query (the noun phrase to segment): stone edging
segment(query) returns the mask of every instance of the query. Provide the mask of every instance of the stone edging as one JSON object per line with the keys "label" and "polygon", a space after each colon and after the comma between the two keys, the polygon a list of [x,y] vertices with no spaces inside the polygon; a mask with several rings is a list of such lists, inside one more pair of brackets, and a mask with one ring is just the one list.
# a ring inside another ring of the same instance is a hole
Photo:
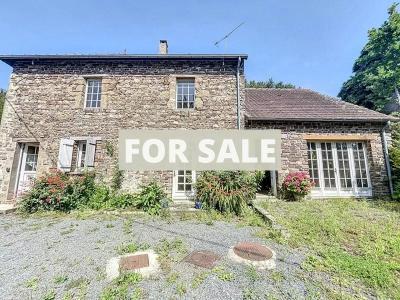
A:
{"label": "stone edging", "polygon": [[255,210],[260,214],[261,214],[264,219],[270,224],[271,224],[272,228],[279,231],[285,238],[289,238],[290,237],[290,233],[281,225],[277,223],[275,219],[267,210],[263,208],[261,204],[264,201],[268,201],[266,200],[262,200],[256,199],[251,202],[251,203]]}

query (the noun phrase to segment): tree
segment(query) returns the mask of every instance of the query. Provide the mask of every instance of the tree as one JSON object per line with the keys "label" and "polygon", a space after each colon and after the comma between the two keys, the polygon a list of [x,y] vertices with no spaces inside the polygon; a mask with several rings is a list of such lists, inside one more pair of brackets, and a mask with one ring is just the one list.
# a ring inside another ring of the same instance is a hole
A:
{"label": "tree", "polygon": [[276,82],[271,78],[267,81],[258,81],[252,80],[248,82],[246,80],[246,87],[249,88],[296,88],[296,86],[292,84],[288,83],[285,83],[281,81],[280,82]]}
{"label": "tree", "polygon": [[361,54],[353,66],[353,74],[349,80],[344,83],[338,96],[346,101],[367,107],[381,112],[385,106],[389,103],[400,100],[400,94],[396,93],[400,88],[400,14],[397,10],[398,3],[394,3],[388,10],[389,17],[381,27],[369,30],[368,35],[368,41],[362,50]]}
{"label": "tree", "polygon": [[0,124],[1,122],[2,115],[5,99],[6,91],[2,89],[0,89]]}

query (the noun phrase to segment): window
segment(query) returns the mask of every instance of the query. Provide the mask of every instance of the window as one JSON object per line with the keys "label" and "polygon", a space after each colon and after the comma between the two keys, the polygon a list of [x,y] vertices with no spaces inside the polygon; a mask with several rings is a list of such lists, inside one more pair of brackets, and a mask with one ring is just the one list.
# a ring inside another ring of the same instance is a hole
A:
{"label": "window", "polygon": [[181,170],[177,171],[177,191],[180,192],[189,192],[193,190],[193,184],[192,175],[192,171],[188,171]]}
{"label": "window", "polygon": [[84,141],[78,141],[77,144],[77,150],[76,165],[76,169],[78,169],[78,170],[86,167],[86,150],[87,144],[86,140]]}
{"label": "window", "polygon": [[194,79],[178,79],[177,82],[177,89],[176,94],[177,108],[180,109],[192,109],[194,108],[195,98],[195,83]]}
{"label": "window", "polygon": [[366,166],[366,159],[364,153],[363,144],[361,143],[352,143],[353,154],[354,158],[355,168],[355,176],[357,187],[361,188],[368,187],[367,173]]}
{"label": "window", "polygon": [[59,170],[63,172],[80,171],[84,169],[88,169],[89,170],[94,168],[95,157],[96,151],[96,138],[88,138],[84,139],[80,138],[75,139],[71,138],[64,138],[60,140],[58,163],[57,165]]}
{"label": "window", "polygon": [[27,146],[26,155],[26,160],[25,164],[24,171],[36,171],[37,169],[37,164],[39,147],[35,146]]}
{"label": "window", "polygon": [[335,174],[334,165],[332,146],[332,144],[330,143],[321,143],[322,161],[323,172],[325,188],[335,188],[336,186]]}
{"label": "window", "polygon": [[102,83],[100,79],[88,79],[87,82],[86,88],[86,92],[85,107],[88,108],[100,108],[101,104]]}
{"label": "window", "polygon": [[307,143],[308,149],[308,156],[309,170],[311,181],[312,179],[316,187],[320,187],[319,181],[318,166],[317,155],[316,144],[314,143]]}
{"label": "window", "polygon": [[342,188],[351,188],[352,186],[351,176],[350,163],[348,149],[347,143],[336,143],[338,162],[339,175],[340,179],[340,184]]}
{"label": "window", "polygon": [[310,177],[315,183],[314,195],[327,196],[372,196],[371,185],[368,172],[368,165],[366,151],[366,144],[363,142],[341,142],[307,142],[308,152],[308,161]]}

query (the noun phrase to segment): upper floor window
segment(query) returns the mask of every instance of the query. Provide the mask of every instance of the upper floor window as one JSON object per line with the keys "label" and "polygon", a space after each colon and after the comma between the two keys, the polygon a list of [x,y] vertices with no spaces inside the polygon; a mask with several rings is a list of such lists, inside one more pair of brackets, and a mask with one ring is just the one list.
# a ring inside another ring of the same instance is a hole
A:
{"label": "upper floor window", "polygon": [[180,109],[188,109],[194,108],[195,98],[195,80],[193,79],[178,79],[177,82],[177,108]]}
{"label": "upper floor window", "polygon": [[88,108],[99,108],[101,105],[101,97],[102,91],[101,80],[99,79],[88,79],[87,81],[86,88],[86,92],[85,107]]}

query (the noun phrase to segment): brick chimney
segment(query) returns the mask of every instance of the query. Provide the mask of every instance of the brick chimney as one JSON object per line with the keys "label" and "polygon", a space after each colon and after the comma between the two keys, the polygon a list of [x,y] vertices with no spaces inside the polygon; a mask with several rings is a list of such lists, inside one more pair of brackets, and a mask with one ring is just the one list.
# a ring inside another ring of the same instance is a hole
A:
{"label": "brick chimney", "polygon": [[159,54],[163,54],[164,55],[168,54],[168,44],[167,40],[160,40],[159,47]]}

